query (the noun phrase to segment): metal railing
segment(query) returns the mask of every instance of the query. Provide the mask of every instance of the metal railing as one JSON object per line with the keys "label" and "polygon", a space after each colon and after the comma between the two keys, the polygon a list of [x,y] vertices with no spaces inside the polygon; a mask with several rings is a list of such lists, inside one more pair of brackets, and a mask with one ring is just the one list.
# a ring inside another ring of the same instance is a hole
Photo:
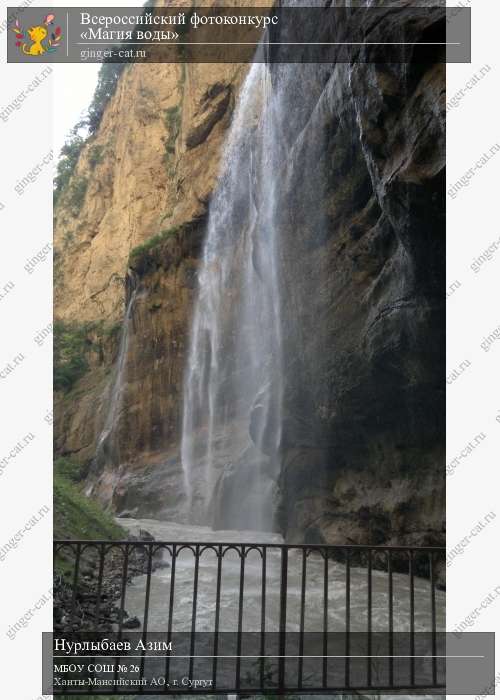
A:
{"label": "metal railing", "polygon": [[[97,636],[112,632],[118,640],[136,636],[145,642],[151,638],[174,639],[174,650],[160,657],[141,653],[137,671],[139,678],[147,677],[146,665],[161,658],[166,686],[172,679],[171,665],[181,658],[187,661],[186,677],[191,678],[200,664],[211,673],[212,688],[175,687],[175,693],[274,693],[366,691],[428,690],[444,688],[444,663],[441,658],[441,632],[444,628],[445,548],[236,543],[133,541],[54,541],[54,556],[66,570],[63,615],[55,629],[62,636]],[[140,630],[129,632],[131,618]],[[174,691],[167,687],[154,693]],[[231,578],[229,602],[227,582]]]}

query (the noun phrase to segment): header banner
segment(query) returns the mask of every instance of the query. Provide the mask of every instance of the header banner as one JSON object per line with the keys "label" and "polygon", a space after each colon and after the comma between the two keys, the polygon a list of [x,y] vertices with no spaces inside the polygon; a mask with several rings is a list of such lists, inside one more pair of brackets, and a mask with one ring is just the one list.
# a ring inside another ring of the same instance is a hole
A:
{"label": "header banner", "polygon": [[110,62],[179,63],[236,63],[257,62],[280,63],[349,63],[354,62],[401,63],[433,63],[437,62],[468,63],[471,59],[470,9],[432,6],[422,7],[399,6],[395,7],[204,7],[184,9],[176,7],[141,8],[52,8],[12,7],[7,9],[8,43],[7,61],[13,63],[95,63]]}

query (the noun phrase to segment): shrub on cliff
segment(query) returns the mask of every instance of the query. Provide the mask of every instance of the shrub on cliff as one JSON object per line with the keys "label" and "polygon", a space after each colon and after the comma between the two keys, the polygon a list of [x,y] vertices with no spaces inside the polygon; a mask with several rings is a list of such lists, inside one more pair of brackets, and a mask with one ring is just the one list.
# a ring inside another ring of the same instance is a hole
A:
{"label": "shrub on cliff", "polygon": [[88,362],[86,356],[86,351],[91,343],[88,339],[89,325],[85,324],[66,323],[58,320],[54,325],[54,348],[53,352],[54,374],[54,390],[59,391],[69,391],[88,369]]}
{"label": "shrub on cliff", "polygon": [[83,323],[70,323],[62,321],[56,321],[54,325],[54,346],[53,350],[54,364],[54,390],[66,392],[70,391],[89,369],[89,357],[93,354],[98,360],[102,362],[103,347],[117,348],[122,327],[122,323],[118,321],[111,323],[101,320]]}
{"label": "shrub on cliff", "polygon": [[92,170],[99,164],[103,161],[104,154],[105,150],[103,145],[94,145],[89,148],[88,155],[88,160],[89,166]]}
{"label": "shrub on cliff", "polygon": [[62,147],[59,160],[57,166],[57,173],[54,182],[54,205],[56,205],[61,194],[68,184],[74,171],[77,162],[83,147],[85,143],[85,139],[78,133],[80,125],[76,125],[71,132],[68,140]]}
{"label": "shrub on cliff", "polygon": [[72,179],[67,200],[68,205],[74,216],[77,216],[83,204],[87,190],[88,184],[87,177],[79,176]]}
{"label": "shrub on cliff", "polygon": [[172,164],[175,153],[175,146],[180,131],[181,119],[181,113],[180,106],[176,105],[167,109],[165,112],[165,124],[168,131],[168,138],[165,139],[165,148],[164,161],[170,175],[173,175]]}
{"label": "shrub on cliff", "polygon": [[180,227],[171,227],[150,238],[142,244],[132,249],[129,255],[129,266],[134,266],[134,263],[144,256],[153,249],[160,244],[177,233]]}
{"label": "shrub on cliff", "polygon": [[99,71],[97,86],[85,120],[85,124],[91,134],[95,132],[99,126],[106,107],[109,101],[115,92],[118,82],[120,76],[127,64],[125,63],[118,63],[104,62]]}

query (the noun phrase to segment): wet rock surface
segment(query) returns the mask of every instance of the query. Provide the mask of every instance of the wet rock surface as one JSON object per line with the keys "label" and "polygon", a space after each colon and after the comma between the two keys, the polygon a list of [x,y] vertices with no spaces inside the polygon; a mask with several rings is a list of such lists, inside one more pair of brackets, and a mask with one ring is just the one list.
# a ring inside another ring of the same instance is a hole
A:
{"label": "wet rock surface", "polygon": [[[294,140],[286,201],[290,203],[290,234],[284,249],[286,285],[293,293],[287,306],[286,345],[288,372],[284,404],[281,524],[289,539],[332,543],[413,544],[442,544],[444,540],[444,271],[445,251],[444,228],[444,66],[425,66],[417,83],[405,74],[404,66],[337,66],[321,93],[307,126]],[[291,196],[301,182],[313,182],[312,168],[324,174],[320,187],[316,178],[316,191],[303,187],[300,201]],[[306,216],[320,199],[330,202],[324,219]]]}

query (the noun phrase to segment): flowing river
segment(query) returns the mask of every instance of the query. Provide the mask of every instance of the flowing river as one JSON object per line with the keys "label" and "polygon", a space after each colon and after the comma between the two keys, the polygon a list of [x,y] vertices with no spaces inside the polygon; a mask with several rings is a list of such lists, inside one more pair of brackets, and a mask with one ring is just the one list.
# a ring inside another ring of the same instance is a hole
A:
{"label": "flowing river", "polygon": [[[261,543],[280,545],[284,540],[278,534],[249,531],[216,531],[204,526],[181,525],[157,520],[121,518],[119,522],[133,535],[139,535],[140,530],[146,530],[158,541],[173,543]],[[190,632],[193,611],[194,559],[192,551],[186,548],[177,555],[176,562],[172,631],[177,632]],[[220,602],[220,633],[237,631],[240,590],[241,559],[236,551],[228,549],[223,559]],[[196,611],[196,632],[214,632],[217,571],[217,556],[208,548],[200,557]],[[262,559],[258,551],[249,551],[245,563],[242,632],[261,631],[262,579]],[[320,555],[312,554],[307,557],[307,577],[304,632],[322,632],[324,623],[324,585],[325,563]],[[163,566],[154,571],[151,577],[148,623],[148,633],[165,632],[168,626],[171,575],[170,554],[166,552]],[[346,628],[346,565],[328,560],[328,608],[327,623],[329,632],[344,632]],[[267,549],[265,632],[279,632],[281,557],[279,547]],[[367,603],[368,579],[366,568],[350,566],[350,632],[366,632],[368,621]],[[287,632],[300,632],[301,610],[302,552],[292,549],[289,554],[287,591]],[[372,570],[372,632],[387,632],[389,623],[389,593],[387,572]],[[393,573],[393,623],[395,632],[410,631],[410,580],[407,574]],[[415,632],[428,632],[431,628],[431,590],[429,580],[416,577],[414,581]],[[144,619],[147,584],[147,575],[141,575],[134,578],[127,588],[125,606],[129,616],[137,616],[142,623]],[[436,623],[438,632],[445,629],[445,592],[436,590]],[[308,697],[305,688],[303,694],[289,697]],[[338,695],[344,699],[352,696]]]}
{"label": "flowing river", "polygon": [[[280,535],[248,531],[214,531],[207,527],[184,525],[147,519],[139,520],[124,518],[118,521],[133,534],[138,534],[140,529],[148,530],[158,541],[175,542],[284,543]],[[193,555],[191,551],[183,551],[178,555],[176,565],[173,631],[190,631],[193,602]],[[217,557],[208,549],[200,558],[196,623],[196,631],[213,631],[215,615],[215,591],[217,576]],[[222,574],[220,631],[236,631],[237,623],[240,577],[240,557],[234,550],[225,554]],[[321,556],[309,555],[307,566],[307,583],[304,628],[306,632],[317,632],[323,630],[323,597],[324,561]],[[262,567],[260,554],[253,551],[248,554],[245,569],[243,631],[260,631]],[[345,631],[346,567],[341,563],[329,560],[328,627],[330,631],[341,632]],[[168,604],[170,588],[170,566],[155,570],[152,576],[148,630],[153,631],[166,631],[168,623]],[[367,601],[368,581],[366,568],[352,566],[350,573],[350,628],[352,632],[364,632],[367,628]],[[268,556],[266,582],[266,631],[278,631],[281,560],[279,549],[270,548]],[[291,550],[288,571],[287,631],[296,632],[300,630],[301,578],[302,557],[299,550]],[[410,631],[410,578],[405,574],[393,573],[394,631]],[[372,574],[373,588],[373,631],[386,631],[388,627],[388,577],[385,572],[373,570]],[[415,577],[415,629],[422,632],[431,630],[431,597],[429,580]],[[144,615],[146,575],[135,578],[128,588],[125,607],[129,615],[135,615],[142,621]],[[445,592],[437,590],[436,597],[437,630],[445,630]]]}

